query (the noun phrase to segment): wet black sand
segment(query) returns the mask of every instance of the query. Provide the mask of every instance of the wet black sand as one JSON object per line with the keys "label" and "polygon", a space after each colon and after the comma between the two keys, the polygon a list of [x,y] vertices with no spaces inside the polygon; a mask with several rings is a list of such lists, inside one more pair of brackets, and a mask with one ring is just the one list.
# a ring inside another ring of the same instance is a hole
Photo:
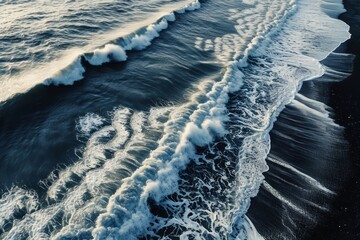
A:
{"label": "wet black sand", "polygon": [[331,214],[327,215],[315,229],[311,235],[310,239],[342,239],[351,240],[360,239],[360,1],[356,0],[345,0],[344,3],[347,12],[341,15],[340,19],[346,22],[351,28],[352,37],[347,43],[346,53],[351,53],[356,55],[354,66],[353,74],[345,80],[338,83],[329,84],[331,93],[329,104],[335,111],[335,119],[337,123],[345,127],[345,136],[350,145],[349,158],[350,166],[348,174],[348,178],[343,188],[337,196],[333,204]]}
{"label": "wet black sand", "polygon": [[[345,128],[325,127],[315,118],[292,105],[287,106],[280,115],[271,132],[272,148],[267,160],[270,170],[264,174],[266,182],[280,194],[283,200],[277,198],[262,186],[257,197],[253,199],[248,214],[259,232],[267,239],[298,239],[313,240],[332,239],[351,240],[360,239],[360,92],[360,0],[345,0],[344,4],[347,12],[338,17],[351,27],[352,38],[336,50],[340,53],[350,53],[356,55],[352,75],[342,81],[329,83],[316,80],[304,83],[300,93],[305,96],[320,101],[331,107],[331,117],[336,123]],[[304,173],[316,179],[330,189],[336,191],[335,195],[323,193],[309,184],[305,184],[300,176],[290,170],[271,162],[271,158],[279,159],[294,167]],[[331,56],[323,62],[331,62]],[[295,205],[298,209],[293,208],[291,204]]]}

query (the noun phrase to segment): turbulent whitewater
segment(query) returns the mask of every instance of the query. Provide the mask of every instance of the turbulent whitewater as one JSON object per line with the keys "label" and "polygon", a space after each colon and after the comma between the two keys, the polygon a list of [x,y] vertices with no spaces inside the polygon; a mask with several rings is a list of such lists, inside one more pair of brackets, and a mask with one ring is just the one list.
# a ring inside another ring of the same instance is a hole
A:
{"label": "turbulent whitewater", "polygon": [[[129,1],[98,0],[91,3],[84,1],[47,2],[33,1],[1,1],[0,54],[0,161],[0,239],[263,239],[246,214],[262,183],[277,195],[264,179],[263,173],[269,169],[265,160],[270,150],[269,132],[278,115],[295,97],[303,81],[311,80],[324,74],[325,68],[320,62],[349,37],[348,26],[335,18],[344,10],[340,0],[279,0],[169,1],[165,0]],[[306,179],[326,194],[334,194],[332,190],[311,178]],[[300,207],[293,205],[294,209],[301,212]]]}

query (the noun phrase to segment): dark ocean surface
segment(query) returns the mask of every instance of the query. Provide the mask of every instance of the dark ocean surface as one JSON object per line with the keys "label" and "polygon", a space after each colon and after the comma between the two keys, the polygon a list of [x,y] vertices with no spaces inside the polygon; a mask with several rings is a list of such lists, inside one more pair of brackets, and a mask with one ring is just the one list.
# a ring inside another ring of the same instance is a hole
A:
{"label": "dark ocean surface", "polygon": [[[346,198],[352,198],[355,172],[357,138],[349,123],[350,115],[356,120],[358,115],[342,105],[349,101],[346,94],[357,75],[356,71],[348,78],[352,71],[353,53],[357,53],[356,35],[341,47],[337,47],[349,38],[348,25],[337,19],[344,9],[341,1],[280,0],[172,1],[163,0],[137,1],[112,0],[47,2],[38,0],[0,1],[0,239],[307,239],[334,231],[338,216],[344,220],[341,224],[349,224],[351,218],[343,208],[355,209]],[[351,26],[357,15],[350,11],[340,16]],[[348,234],[355,233],[356,226],[352,225]]]}

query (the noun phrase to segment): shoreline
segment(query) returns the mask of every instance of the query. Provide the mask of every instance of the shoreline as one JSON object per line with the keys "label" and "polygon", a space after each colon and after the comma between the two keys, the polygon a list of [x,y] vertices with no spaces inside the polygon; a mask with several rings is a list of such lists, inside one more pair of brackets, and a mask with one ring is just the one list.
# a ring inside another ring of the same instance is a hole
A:
{"label": "shoreline", "polygon": [[[360,194],[358,190],[360,186],[360,96],[357,92],[360,88],[360,3],[355,0],[345,0],[344,5],[347,12],[340,15],[339,19],[350,25],[351,39],[340,45],[334,53],[346,53],[355,55],[353,70],[350,76],[341,81],[331,82],[331,78],[327,81],[324,75],[324,82],[320,79],[304,82],[299,94],[329,106],[330,119],[340,126],[333,127],[325,120],[314,118],[311,113],[303,110],[298,102],[289,104],[279,116],[271,132],[271,150],[267,158],[267,162],[270,168],[268,172],[264,173],[265,181],[261,187],[258,195],[252,201],[248,216],[265,239],[302,239],[307,240],[330,239],[360,239]],[[299,175],[294,174],[292,167],[324,184],[336,193],[330,196],[317,190],[314,186],[305,184],[300,179]],[[332,59],[331,55],[322,61],[336,68],[338,63],[344,66],[349,62],[336,62],[340,59]],[[304,103],[300,98],[300,105]]]}
{"label": "shoreline", "polygon": [[360,88],[360,2],[353,0],[344,0],[344,6],[347,11],[339,16],[339,19],[350,25],[351,39],[346,42],[345,52],[356,55],[354,62],[353,73],[346,79],[340,82],[334,83],[329,83],[330,97],[328,105],[333,108],[335,121],[340,125],[345,127],[345,137],[349,144],[349,163],[350,163],[348,179],[345,183],[344,186],[335,199],[332,206],[333,212],[326,216],[314,230],[309,239],[317,239],[321,238],[330,239],[346,239],[348,240],[360,238],[360,157],[360,95],[358,92]]}

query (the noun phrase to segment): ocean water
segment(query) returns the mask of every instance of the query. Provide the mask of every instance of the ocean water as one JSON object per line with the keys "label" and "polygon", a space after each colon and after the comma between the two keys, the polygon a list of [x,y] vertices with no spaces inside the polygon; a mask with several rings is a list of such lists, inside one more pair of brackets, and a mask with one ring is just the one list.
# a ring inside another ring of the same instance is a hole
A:
{"label": "ocean water", "polygon": [[[314,175],[269,154],[271,146],[270,132],[277,117],[288,103],[291,107],[308,110],[313,118],[324,123],[318,125],[334,134],[341,135],[338,125],[327,119],[329,112],[322,104],[298,92],[303,81],[309,81],[327,74],[337,78],[341,75],[334,66],[320,62],[349,37],[348,26],[336,18],[344,9],[340,0],[273,0],[177,1],[155,0],[145,1],[23,1],[0,1],[0,239],[262,239],[266,229],[259,219],[249,218],[247,212],[253,198],[261,202],[267,199],[261,195],[257,196],[261,185],[278,200],[285,203],[297,212],[303,213],[302,203],[288,201],[263,175],[273,163],[296,172],[302,181],[330,195],[335,194],[335,189],[315,179]],[[313,205],[320,205],[316,196],[307,200]],[[286,123],[297,129],[298,125],[290,121]],[[282,148],[281,140],[274,148]]]}

